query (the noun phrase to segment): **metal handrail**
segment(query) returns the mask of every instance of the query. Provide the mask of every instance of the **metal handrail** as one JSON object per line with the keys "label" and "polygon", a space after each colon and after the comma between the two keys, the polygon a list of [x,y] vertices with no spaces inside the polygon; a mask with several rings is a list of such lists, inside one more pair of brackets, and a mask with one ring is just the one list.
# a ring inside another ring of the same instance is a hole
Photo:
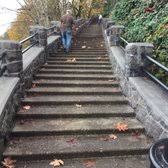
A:
{"label": "metal handrail", "polygon": [[27,47],[21,52],[24,53],[37,44],[39,42],[36,42]]}
{"label": "metal handrail", "polygon": [[[143,67],[143,71],[153,80],[160,85],[166,90],[168,91],[168,86],[165,85],[167,84],[165,84],[161,81],[155,76],[150,72],[148,71],[146,67]],[[168,72],[168,68],[163,65],[157,61],[152,58],[148,56],[144,56],[144,58],[148,60],[150,63],[154,64],[158,67],[165,71],[167,74]]]}
{"label": "metal handrail", "polygon": [[48,31],[52,29],[57,27],[55,24],[54,26],[47,28],[47,32]]}
{"label": "metal handrail", "polygon": [[148,56],[145,56],[145,58],[149,61],[153,63],[168,73],[168,68],[163,65],[154,59]]}
{"label": "metal handrail", "polygon": [[20,44],[22,44],[28,41],[33,38],[38,34],[36,33],[26,38],[21,41],[20,40]]}
{"label": "metal handrail", "polygon": [[121,36],[120,38],[124,43],[128,44],[130,43],[123,38]]}

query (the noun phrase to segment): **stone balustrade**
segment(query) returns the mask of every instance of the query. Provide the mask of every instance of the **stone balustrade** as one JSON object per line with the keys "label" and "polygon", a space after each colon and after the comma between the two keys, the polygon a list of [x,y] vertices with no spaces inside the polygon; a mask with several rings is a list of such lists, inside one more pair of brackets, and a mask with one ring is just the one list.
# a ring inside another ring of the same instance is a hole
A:
{"label": "stone balustrade", "polygon": [[[53,33],[52,36],[47,37],[47,29],[44,27],[36,25],[38,26],[32,26],[30,30],[30,35],[37,34],[32,38],[30,40],[30,44],[37,43],[23,54],[22,50],[22,46],[19,42],[7,40],[0,41],[0,106],[0,154],[2,152],[5,142],[8,138],[11,130],[14,124],[13,119],[15,116],[16,112],[21,106],[21,99],[25,94],[25,90],[32,86],[33,77],[41,66],[44,64],[49,53],[56,53],[58,49],[60,42],[60,37],[57,33]],[[52,26],[54,24],[52,21]]]}
{"label": "stone balustrade", "polygon": [[120,85],[125,95],[127,96],[130,103],[135,110],[136,116],[138,120],[142,122],[145,127],[147,133],[155,139],[168,138],[168,96],[167,92],[145,75],[142,68],[148,65],[144,58],[145,54],[147,56],[153,57],[153,52],[154,48],[153,44],[147,43],[140,43],[136,42],[128,43],[125,48],[121,47],[121,41],[120,37],[124,29],[124,26],[111,25],[113,21],[108,20],[110,19],[105,19],[102,26],[104,37],[109,54],[113,70],[117,77],[120,82]]}

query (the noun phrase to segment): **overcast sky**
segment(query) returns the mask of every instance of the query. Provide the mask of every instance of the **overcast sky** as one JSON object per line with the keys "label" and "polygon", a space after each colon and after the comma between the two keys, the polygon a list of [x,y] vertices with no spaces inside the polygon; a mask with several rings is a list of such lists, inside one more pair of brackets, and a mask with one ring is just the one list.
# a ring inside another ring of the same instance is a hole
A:
{"label": "overcast sky", "polygon": [[[6,9],[3,9],[5,8],[3,7],[8,8],[12,10],[17,10],[20,6],[17,2],[16,0],[0,0],[0,34],[1,36],[4,32],[5,34],[5,32],[10,25],[10,22],[14,21],[16,17],[16,12],[13,12]],[[22,2],[22,0],[19,1]]]}

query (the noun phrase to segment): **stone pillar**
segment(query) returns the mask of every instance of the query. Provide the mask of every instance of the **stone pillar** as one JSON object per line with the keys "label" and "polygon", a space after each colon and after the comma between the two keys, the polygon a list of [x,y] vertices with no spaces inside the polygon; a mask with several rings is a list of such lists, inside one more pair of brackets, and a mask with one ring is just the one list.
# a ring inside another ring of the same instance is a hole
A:
{"label": "stone pillar", "polygon": [[46,47],[47,45],[47,29],[45,27],[41,26],[37,26],[39,25],[35,26],[31,26],[30,31],[30,35],[32,35],[36,33],[38,34],[33,38],[30,40],[31,44],[35,43],[36,42],[37,42],[37,46],[42,47]]}
{"label": "stone pillar", "polygon": [[1,42],[0,40],[0,50],[2,51],[6,51],[2,53],[5,54],[5,58],[3,58],[3,62],[7,63],[6,64],[5,67],[6,65],[5,72],[3,74],[4,76],[19,77],[23,70],[22,52],[22,45],[20,43],[13,41],[6,40],[2,40]]}
{"label": "stone pillar", "polygon": [[7,55],[6,57],[7,53],[6,50],[2,50],[1,48],[0,53],[0,76],[3,76],[4,72],[5,74],[6,68],[6,59]]}
{"label": "stone pillar", "polygon": [[52,32],[54,32],[54,35],[60,35],[60,25],[61,25],[60,21],[51,21],[51,27],[55,26],[56,27],[52,29]]}
{"label": "stone pillar", "polygon": [[110,26],[112,27],[108,28],[109,32],[108,33],[110,37],[110,41],[112,46],[119,46],[120,44],[120,36],[122,33],[124,29],[124,26],[121,26],[118,25],[114,26]]}
{"label": "stone pillar", "polygon": [[141,76],[142,74],[142,66],[144,66],[143,56],[146,55],[151,56],[153,52],[153,48],[154,48],[153,44],[147,43],[129,43],[126,47],[126,56],[125,54],[126,59],[125,72],[126,77],[134,77]]}

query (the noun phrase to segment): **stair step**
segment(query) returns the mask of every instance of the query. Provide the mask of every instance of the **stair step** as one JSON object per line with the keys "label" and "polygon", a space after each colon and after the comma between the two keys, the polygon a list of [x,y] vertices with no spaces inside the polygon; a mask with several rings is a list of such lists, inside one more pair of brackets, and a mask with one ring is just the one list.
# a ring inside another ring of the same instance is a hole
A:
{"label": "stair step", "polygon": [[40,159],[40,160],[61,158],[61,159],[81,157],[95,157],[116,156],[139,155],[147,154],[151,143],[150,139],[146,138],[144,134],[140,134],[137,139],[137,137],[130,134],[115,134],[118,138],[115,140],[109,141],[103,140],[109,137],[107,133],[102,135],[76,135],[67,136],[69,135],[59,136],[46,136],[40,137],[36,136],[32,137],[27,137],[13,138],[4,154],[4,157],[10,156],[14,159],[21,160],[31,160]]}
{"label": "stair step", "polygon": [[80,61],[74,62],[60,61],[47,61],[47,65],[48,64],[52,65],[50,64],[58,65],[56,64],[63,65],[111,65],[109,61],[91,61],[93,62],[89,61]]}
{"label": "stair step", "polygon": [[104,95],[99,96],[95,95],[77,95],[73,96],[69,95],[63,96],[64,95],[60,95],[56,96],[38,96],[27,98],[26,98],[21,102],[25,105],[55,105],[66,104],[64,105],[71,104],[82,104],[80,105],[87,104],[128,104],[128,100],[123,96],[109,95],[102,96]]}
{"label": "stair step", "polygon": [[116,78],[116,77],[111,75],[97,74],[99,75],[95,74],[90,75],[84,74],[78,74],[80,75],[76,74],[38,74],[34,77],[37,79],[53,79],[51,80],[55,79],[60,80],[58,79],[71,80],[107,80],[107,81],[111,80],[115,80]]}
{"label": "stair step", "polygon": [[107,74],[112,74],[112,71],[110,70],[89,70],[85,69],[87,70],[72,69],[67,69],[69,70],[65,69],[46,69],[44,68],[40,70],[39,73],[47,73],[62,74],[76,74],[74,73],[81,74],[105,74],[109,75]]}
{"label": "stair step", "polygon": [[12,136],[31,136],[58,135],[64,135],[85,134],[93,134],[114,133],[120,133],[120,132],[116,127],[117,123],[121,123],[119,122],[126,123],[128,126],[128,130],[124,132],[130,133],[131,132],[135,132],[139,131],[140,132],[144,132],[144,128],[139,121],[133,118],[113,117],[109,117],[107,118],[76,118],[52,119],[29,119],[31,120],[23,119],[21,123],[20,120],[16,121],[15,127],[14,128],[12,132]]}
{"label": "stair step", "polygon": [[[94,165],[91,167],[100,168],[135,168],[135,164],[136,166],[136,168],[145,168],[150,167],[150,162],[148,156],[149,155],[144,155],[140,156],[136,155],[138,156],[120,156],[106,157],[82,158],[68,159],[64,159],[64,164],[63,168],[84,168],[88,166],[86,165]],[[23,161],[17,162],[16,165],[17,168],[51,168],[51,166],[49,165],[51,161],[52,161],[56,158],[52,157],[51,160],[29,161],[25,162]],[[58,160],[60,158],[59,156]]]}
{"label": "stair step", "polygon": [[79,50],[76,49],[74,50],[72,50],[68,53],[63,52],[65,51],[60,51],[59,50],[58,55],[60,54],[69,55],[73,54],[71,55],[75,54],[79,54],[78,55],[82,54],[89,55],[96,55],[96,53],[100,55],[101,54],[102,55],[106,55],[109,53],[105,50],[95,50],[97,49],[93,50],[87,50],[77,49]]}
{"label": "stair step", "polygon": [[35,84],[35,86],[42,87],[60,87],[62,86],[73,87],[77,86],[75,87],[119,87],[119,83],[116,81],[104,81],[100,80],[100,81],[97,80],[96,82],[92,80],[80,80],[82,81],[72,80],[67,81],[61,80],[47,80],[41,79],[43,80],[37,80],[33,81],[33,84]]}
{"label": "stair step", "polygon": [[47,58],[48,61],[64,61],[65,62],[71,59],[75,58],[76,60],[76,62],[87,61],[94,61],[98,62],[109,61],[109,58],[105,58],[101,57],[100,59],[100,57],[94,58],[82,58],[70,57],[72,58],[62,57],[63,58],[59,57],[61,58],[54,57],[56,58],[52,57]]}
{"label": "stair step", "polygon": [[121,89],[112,87],[91,87],[93,88],[87,87],[82,87],[84,88],[78,87],[60,87],[56,88],[52,87],[34,87],[36,88],[32,88],[26,91],[28,95],[122,95]]}
{"label": "stair step", "polygon": [[57,64],[58,65],[53,65],[45,64],[43,67],[43,68],[54,69],[52,68],[57,69],[63,68],[66,69],[83,69],[81,70],[86,69],[90,70],[88,69],[92,70],[94,69],[95,70],[101,70],[99,69],[103,70],[101,69],[106,70],[111,70],[111,66],[109,65],[76,65],[74,66],[73,64],[69,65],[65,65],[67,64],[63,65]]}
{"label": "stair step", "polygon": [[57,54],[49,54],[51,55],[47,58],[55,58],[60,59],[58,58],[69,59],[70,58],[83,59],[81,58],[85,59],[83,58],[89,59],[90,58],[99,59],[103,59],[108,58],[108,59],[110,58],[106,55],[96,56],[98,55],[61,55],[61,56]]}
{"label": "stair step", "polygon": [[62,56],[62,55],[67,56],[71,56],[80,55],[78,56],[83,55],[88,56],[86,55],[91,56],[102,56],[102,55],[106,56],[109,54],[106,52],[86,52],[82,51],[80,52],[71,52],[66,54],[66,53],[62,52],[58,52],[56,55],[60,56],[58,55]]}
{"label": "stair step", "polygon": [[44,106],[32,107],[28,110],[21,109],[17,114],[17,118],[20,119],[25,119],[32,118],[36,119],[49,118],[76,118],[95,117],[135,117],[135,115],[134,111],[131,107],[127,105],[122,104],[120,105],[84,105],[80,107],[78,107],[75,105],[69,105],[63,106],[65,105],[51,106]]}

